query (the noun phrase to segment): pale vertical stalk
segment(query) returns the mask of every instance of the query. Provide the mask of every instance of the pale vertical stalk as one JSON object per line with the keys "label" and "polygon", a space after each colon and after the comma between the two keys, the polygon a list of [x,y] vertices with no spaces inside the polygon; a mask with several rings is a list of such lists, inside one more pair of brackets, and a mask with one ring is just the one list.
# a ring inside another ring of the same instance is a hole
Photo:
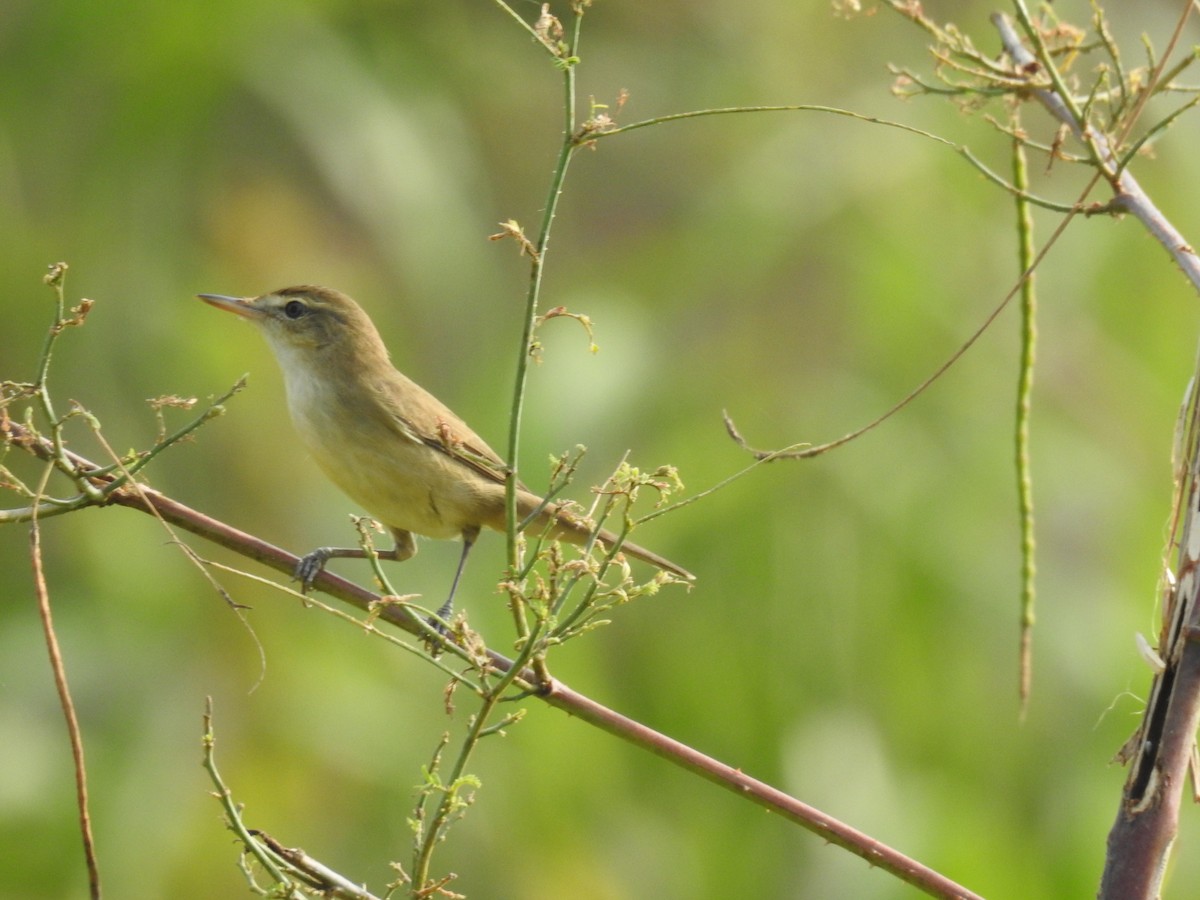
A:
{"label": "pale vertical stalk", "polygon": [[[520,440],[530,359],[533,347],[545,261],[552,227],[570,160],[575,149],[576,103],[575,54],[579,45],[582,14],[582,8],[576,10],[570,49],[551,49],[562,69],[564,96],[564,118],[562,142],[553,172],[537,239],[533,248],[523,330],[515,377],[507,451],[506,508],[508,561],[511,573],[518,571],[517,528],[519,522],[517,507]],[[414,896],[422,893],[427,887],[433,850],[443,838],[457,808],[458,794],[470,758],[481,739],[497,727],[487,724],[506,690],[524,669],[534,650],[522,603],[514,592],[510,592],[514,621],[518,631],[520,651],[511,667],[485,693],[480,708],[472,719],[462,746],[444,783],[445,788],[416,855],[412,885]],[[535,35],[549,49],[547,41],[535,30]]]}
{"label": "pale vertical stalk", "polygon": [[1032,674],[1032,631],[1035,620],[1035,554],[1034,505],[1030,453],[1030,420],[1036,344],[1036,324],[1035,253],[1031,203],[1025,198],[1030,185],[1023,142],[1018,138],[1013,141],[1013,179],[1017,190],[1016,201],[1019,267],[1022,274],[1020,285],[1021,347],[1016,406],[1015,454],[1022,555],[1019,636],[1019,688],[1020,712],[1023,719],[1029,703]]}
{"label": "pale vertical stalk", "polygon": [[[545,261],[552,226],[567,170],[574,148],[573,139],[576,119],[575,80],[574,63],[563,59],[564,111],[564,131],[562,143],[552,177],[536,245],[536,253],[532,259],[522,338],[518,358],[510,420],[507,460],[509,467],[506,498],[508,519],[509,563],[516,567],[516,502],[520,438],[528,376],[528,368],[536,322]],[[577,17],[572,50],[578,45],[581,17]]]}
{"label": "pale vertical stalk", "polygon": [[[515,573],[518,567],[517,538],[518,515],[517,508],[520,439],[528,377],[528,367],[532,349],[545,261],[553,222],[570,160],[575,148],[576,99],[575,56],[580,38],[582,15],[580,10],[576,15],[569,54],[559,53],[556,58],[562,69],[564,96],[564,117],[562,142],[552,177],[532,258],[522,337],[517,361],[506,458],[509,470],[506,481],[507,554],[510,570]],[[529,627],[515,598],[512,603],[514,618],[520,641],[528,638]]]}

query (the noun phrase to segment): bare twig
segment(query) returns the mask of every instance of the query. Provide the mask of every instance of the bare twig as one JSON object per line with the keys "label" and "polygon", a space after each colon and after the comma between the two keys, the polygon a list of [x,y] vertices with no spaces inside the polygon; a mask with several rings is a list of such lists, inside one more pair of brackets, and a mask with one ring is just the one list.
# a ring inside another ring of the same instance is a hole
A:
{"label": "bare twig", "polygon": [[[222,805],[227,826],[243,845],[243,869],[254,888],[263,894],[297,900],[318,896],[332,900],[380,900],[376,896],[313,858],[300,849],[285,847],[266,833],[246,826],[243,821],[241,805],[235,802],[216,765],[212,697],[207,697],[203,717],[203,766],[216,789],[214,795]],[[274,883],[274,888],[266,891],[254,883],[254,875],[245,860],[247,854],[257,861]]]}
{"label": "bare twig", "polygon": [[43,571],[40,532],[40,526],[35,513],[30,526],[31,557],[36,599],[56,687],[66,723],[71,749],[75,778],[80,829],[88,874],[90,896],[95,900],[100,900],[103,893],[89,809],[87,775],[82,736],[72,699],[64,664],[54,627],[48,591]]}
{"label": "bare twig", "polygon": [[743,449],[759,461],[764,462],[786,459],[809,459],[825,453],[848,443],[875,429],[907,406],[923,393],[965,355],[991,326],[1017,293],[1026,275],[1032,272],[1030,268],[1022,278],[988,314],[980,325],[928,376],[901,399],[876,417],[860,427],[834,440],[797,449],[788,448],[773,450],[761,450],[753,448],[742,435],[727,412],[722,412],[726,429],[731,438]]}
{"label": "bare twig", "polygon": [[312,891],[329,900],[380,900],[364,887],[356,884],[311,856],[300,848],[286,847],[267,833],[253,829],[249,832],[264,845],[298,877],[302,878]]}

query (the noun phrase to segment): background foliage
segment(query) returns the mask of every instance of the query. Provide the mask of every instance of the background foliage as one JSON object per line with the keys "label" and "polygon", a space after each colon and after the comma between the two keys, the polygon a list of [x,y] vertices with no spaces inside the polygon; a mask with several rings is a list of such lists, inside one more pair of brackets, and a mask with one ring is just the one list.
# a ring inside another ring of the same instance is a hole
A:
{"label": "background foliage", "polygon": [[[1134,222],[1076,221],[1040,270],[1041,342],[1033,424],[1041,587],[1033,704],[1023,726],[1016,705],[1017,522],[1011,450],[1018,324],[1012,310],[940,384],[882,430],[816,462],[768,466],[710,501],[639,531],[638,539],[695,570],[700,584],[621,610],[614,624],[559,654],[553,671],[576,688],[833,813],[988,896],[1059,897],[1093,893],[1124,772],[1108,762],[1132,728],[1150,675],[1135,652],[1134,632],[1151,634],[1170,486],[1171,429],[1195,352],[1196,298]],[[68,297],[98,301],[85,329],[64,338],[51,375],[56,390],[96,411],[115,447],[147,444],[156,427],[144,397],[214,394],[249,370],[250,386],[219,419],[148,472],[156,488],[296,551],[347,540],[349,503],[324,482],[293,440],[275,367],[258,335],[192,299],[197,290],[246,295],[304,281],[343,288],[371,311],[400,366],[502,445],[526,269],[510,244],[485,240],[502,218],[536,223],[560,129],[560,85],[542,54],[490,4],[376,2],[10,3],[0,15],[0,375],[28,378],[52,307],[44,265],[69,260]],[[582,442],[590,448],[578,493],[629,448],[640,466],[673,462],[696,490],[745,464],[719,423],[723,407],[758,446],[834,438],[881,412],[949,355],[1008,289],[1016,273],[1012,203],[952,154],[909,135],[806,112],[692,121],[611,139],[574,162],[551,253],[546,302],[593,316],[600,354],[570,324],[551,325],[532,387],[524,473],[535,483],[543,457]],[[221,767],[254,824],[377,887],[390,877],[384,861],[408,855],[407,815],[419,769],[447,724],[434,670],[256,585],[227,579],[266,650],[265,678],[254,641],[147,516],[95,510],[46,522],[44,539],[57,623],[87,740],[99,854],[112,897],[240,896],[245,888],[198,759],[203,696],[214,695]],[[440,853],[459,890],[476,897],[907,896],[912,892],[815,838],[533,702],[527,719],[478,757],[479,802]],[[1003,170],[1008,141],[945,103],[892,98],[886,62],[926,67],[923,35],[890,13],[843,20],[822,4],[605,1],[585,24],[581,91],[609,104],[629,88],[622,122],[707,106],[816,102],[904,120],[965,143]],[[84,896],[68,751],[32,604],[24,529],[9,528],[0,545],[0,894],[25,900]],[[1184,234],[1198,235],[1194,121],[1184,121],[1135,170]],[[462,600],[494,641],[509,620],[491,587],[502,564],[502,541],[482,540]],[[396,577],[397,586],[440,598],[459,548],[431,542]],[[1162,43],[1177,3],[1111,9],[1117,35],[1136,62],[1143,29]],[[927,9],[998,45],[986,21],[996,4],[927,2]],[[1179,853],[1168,891],[1186,897],[1200,876],[1196,854]],[[1061,168],[1040,175],[1038,190],[1072,201],[1078,178]],[[1085,3],[1056,4],[1065,18],[1087,19]],[[1056,220],[1039,212],[1043,239]]]}

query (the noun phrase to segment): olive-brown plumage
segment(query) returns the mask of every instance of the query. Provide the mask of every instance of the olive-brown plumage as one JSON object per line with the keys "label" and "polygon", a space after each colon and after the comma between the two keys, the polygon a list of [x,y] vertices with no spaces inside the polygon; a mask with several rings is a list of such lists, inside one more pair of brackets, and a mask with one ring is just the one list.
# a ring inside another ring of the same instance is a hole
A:
{"label": "olive-brown plumage", "polygon": [[[395,550],[379,555],[401,561],[415,554],[414,534],[443,539],[462,537],[465,545],[443,615],[448,613],[469,548],[482,527],[505,530],[505,462],[450,409],[395,368],[373,322],[354,300],[336,291],[316,286],[297,286],[249,299],[200,294],[206,302],[249,319],[262,330],[283,371],[289,411],[302,442],[329,479],[390,530],[396,541]],[[548,504],[531,527],[536,532],[549,528],[555,537],[581,544],[591,533],[586,523],[556,504]],[[296,570],[307,588],[330,557],[362,556],[362,550],[321,548],[306,556]],[[624,542],[625,552],[685,579],[693,578],[686,570],[640,546]],[[544,504],[542,498],[522,488],[518,492],[518,513],[525,518]],[[610,544],[616,536],[602,530],[599,539]]]}

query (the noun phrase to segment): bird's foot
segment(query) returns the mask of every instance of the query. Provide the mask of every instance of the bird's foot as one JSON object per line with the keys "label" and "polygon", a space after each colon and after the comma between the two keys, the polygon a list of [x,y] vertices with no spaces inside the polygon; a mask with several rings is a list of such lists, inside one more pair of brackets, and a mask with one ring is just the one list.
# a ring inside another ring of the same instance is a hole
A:
{"label": "bird's foot", "polygon": [[449,623],[453,610],[452,598],[446,601],[436,612],[435,615],[431,616],[426,620],[426,624],[440,635],[444,637],[449,637],[450,633],[447,623]]}
{"label": "bird's foot", "polygon": [[327,547],[320,547],[301,557],[293,570],[293,580],[301,583],[301,593],[305,593],[311,588],[314,581],[323,570],[334,549]]}

